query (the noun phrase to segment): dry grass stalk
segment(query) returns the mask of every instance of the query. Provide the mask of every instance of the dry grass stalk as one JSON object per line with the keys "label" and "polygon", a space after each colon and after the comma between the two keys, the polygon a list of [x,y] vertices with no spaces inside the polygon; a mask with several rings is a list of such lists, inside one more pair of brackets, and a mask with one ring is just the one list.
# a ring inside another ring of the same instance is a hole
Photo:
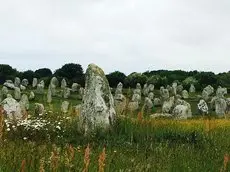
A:
{"label": "dry grass stalk", "polygon": [[86,149],[85,148],[84,161],[84,167],[83,172],[88,172],[88,170],[90,162],[90,150],[89,143]]}
{"label": "dry grass stalk", "polygon": [[99,172],[104,172],[105,162],[106,156],[105,147],[104,147],[102,152],[99,156],[98,162],[99,164]]}
{"label": "dry grass stalk", "polygon": [[59,163],[60,156],[59,158],[59,152],[56,146],[57,145],[53,145],[53,152],[52,150],[50,160],[51,164],[50,165],[51,171],[57,171]]}
{"label": "dry grass stalk", "polygon": [[139,112],[137,116],[137,118],[138,122],[142,122],[143,118],[143,113],[141,112]]}
{"label": "dry grass stalk", "polygon": [[40,159],[39,172],[45,172],[44,165],[45,167],[45,158],[44,157]]}
{"label": "dry grass stalk", "polygon": [[220,170],[220,172],[226,172],[227,170],[227,166],[230,160],[230,155],[226,153],[224,156],[224,159],[223,166]]}
{"label": "dry grass stalk", "polygon": [[25,172],[26,160],[24,160],[26,159],[22,160],[21,167],[20,168],[20,172]]}

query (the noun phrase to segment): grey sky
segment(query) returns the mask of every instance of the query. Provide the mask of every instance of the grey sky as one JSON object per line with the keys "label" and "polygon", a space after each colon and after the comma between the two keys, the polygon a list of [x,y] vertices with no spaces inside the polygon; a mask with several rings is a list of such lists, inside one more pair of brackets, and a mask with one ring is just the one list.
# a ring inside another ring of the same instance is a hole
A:
{"label": "grey sky", "polygon": [[50,68],[54,70],[69,62],[80,63],[85,70],[89,63],[93,63],[97,64],[104,69],[106,73],[118,70],[128,74],[134,71],[141,72],[148,70],[168,69],[199,70],[221,72],[230,70],[230,0],[110,0],[9,0],[0,0],[0,63],[6,63],[20,70],[35,69],[46,67]]}

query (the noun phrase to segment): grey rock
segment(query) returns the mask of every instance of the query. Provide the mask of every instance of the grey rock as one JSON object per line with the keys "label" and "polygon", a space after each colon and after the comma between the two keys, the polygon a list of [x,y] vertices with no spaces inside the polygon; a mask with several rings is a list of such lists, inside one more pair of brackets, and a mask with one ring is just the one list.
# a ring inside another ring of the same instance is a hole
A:
{"label": "grey rock", "polygon": [[2,101],[1,104],[2,105],[8,119],[11,120],[19,120],[23,118],[21,107],[19,103],[14,99],[12,97],[8,97]]}
{"label": "grey rock", "polygon": [[20,100],[21,98],[21,92],[20,88],[16,87],[15,86],[14,93],[14,97],[16,100]]}
{"label": "grey rock", "polygon": [[67,113],[69,108],[69,102],[68,101],[64,101],[63,103],[62,101],[61,110],[62,113]]}

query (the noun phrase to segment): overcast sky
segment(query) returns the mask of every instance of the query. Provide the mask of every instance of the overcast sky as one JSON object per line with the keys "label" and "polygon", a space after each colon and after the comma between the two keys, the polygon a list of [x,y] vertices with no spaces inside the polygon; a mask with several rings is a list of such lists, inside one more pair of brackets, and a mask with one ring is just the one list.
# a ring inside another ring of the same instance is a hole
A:
{"label": "overcast sky", "polygon": [[106,73],[112,72],[118,70],[128,74],[132,72],[143,72],[147,70],[172,69],[212,71],[217,72],[230,71],[230,0],[19,0],[0,0],[0,64],[9,64],[13,67],[19,70],[25,70],[30,69],[35,70],[43,67],[47,67],[53,70],[60,68],[63,64],[71,62],[81,64],[85,70],[89,63],[94,63],[103,68]]}

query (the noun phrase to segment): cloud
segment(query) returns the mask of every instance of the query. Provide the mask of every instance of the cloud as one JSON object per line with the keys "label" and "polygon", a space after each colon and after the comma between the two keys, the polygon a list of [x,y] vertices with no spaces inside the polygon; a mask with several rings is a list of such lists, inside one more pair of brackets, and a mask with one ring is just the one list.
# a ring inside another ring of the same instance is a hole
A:
{"label": "cloud", "polygon": [[229,46],[230,42],[230,25],[229,21],[230,13],[230,2],[223,0],[216,1],[212,0],[197,0],[191,1],[177,0],[173,1],[169,0],[154,1],[150,0],[86,0],[82,1],[78,0],[70,0],[66,1],[58,0],[52,1],[40,0],[35,1],[23,0],[19,1],[15,0],[1,1],[0,12],[0,63],[7,63],[20,70],[35,69],[42,67],[48,67],[53,70],[58,68],[65,63],[72,62],[82,64],[85,69],[89,63],[95,63],[102,67],[107,73],[117,70],[124,72],[127,74],[134,71],[143,72],[147,70],[168,69],[200,70],[220,72],[229,70],[230,62],[227,61],[230,54]]}

